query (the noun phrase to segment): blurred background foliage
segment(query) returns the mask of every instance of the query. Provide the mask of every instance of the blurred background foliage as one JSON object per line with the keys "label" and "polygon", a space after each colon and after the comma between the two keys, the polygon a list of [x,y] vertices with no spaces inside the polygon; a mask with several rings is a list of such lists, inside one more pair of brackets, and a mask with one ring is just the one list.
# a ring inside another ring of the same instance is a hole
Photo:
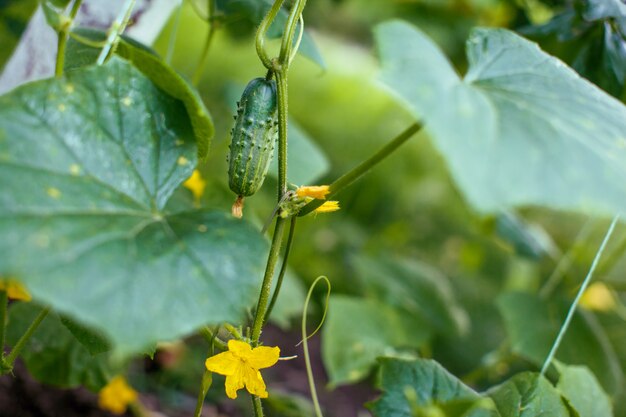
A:
{"label": "blurred background foliage", "polygon": [[[609,222],[532,207],[487,218],[476,215],[463,199],[450,178],[445,165],[425,133],[420,133],[364,178],[339,195],[342,211],[328,215],[310,216],[299,221],[290,265],[294,273],[288,280],[289,292],[279,302],[288,313],[279,315],[284,328],[286,314],[299,314],[303,290],[319,275],[329,276],[333,286],[329,316],[322,335],[322,354],[330,386],[335,387],[370,379],[378,355],[414,353],[433,358],[476,389],[485,389],[522,370],[538,370],[564,317],[564,309],[586,273]],[[398,17],[416,24],[439,44],[461,75],[467,67],[463,46],[472,26],[508,27],[527,36],[617,98],[623,98],[626,61],[623,9],[603,10],[598,1],[515,0],[318,0],[307,3],[305,25],[323,60],[298,56],[290,73],[290,115],[305,136],[317,146],[329,161],[311,178],[294,163],[289,169],[308,184],[326,184],[356,165],[410,124],[412,118],[392,100],[378,79],[378,69],[371,28],[379,22]],[[623,230],[619,230],[598,273],[595,293],[589,294],[557,357],[566,363],[587,365],[612,397],[616,416],[625,416],[623,372],[626,366],[621,291],[625,288],[624,261],[620,260],[626,240]],[[217,125],[209,159],[199,167],[209,183],[201,204],[228,208],[234,198],[226,184],[226,156],[235,94],[229,91],[264,73],[253,48],[254,17],[242,10],[226,17],[216,35],[198,87]],[[200,9],[184,5],[172,61],[174,67],[190,77],[196,69],[208,28]],[[261,225],[273,208],[275,182],[268,181],[261,192],[246,201],[246,216]],[[154,46],[157,51],[166,56],[172,33],[171,23]],[[329,403],[329,415],[337,415]],[[324,299],[320,289],[318,303]]]}

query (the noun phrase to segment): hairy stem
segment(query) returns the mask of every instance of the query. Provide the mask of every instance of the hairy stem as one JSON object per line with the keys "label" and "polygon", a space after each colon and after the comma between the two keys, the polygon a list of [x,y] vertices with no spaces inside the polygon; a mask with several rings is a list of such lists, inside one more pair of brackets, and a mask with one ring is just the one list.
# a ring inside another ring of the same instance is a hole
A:
{"label": "hairy stem", "polygon": [[[419,123],[414,123],[390,142],[369,158],[333,182],[329,187],[330,192],[326,199],[329,199],[351,184],[356,180],[362,176],[392,153],[421,129],[422,125]],[[303,216],[309,214],[324,203],[324,200],[314,200],[301,209],[297,216]]]}
{"label": "hairy stem", "polygon": [[20,338],[7,356],[5,362],[7,365],[12,366],[21,351],[34,332],[45,318],[50,311],[50,307],[46,307],[40,312],[27,329],[25,333]]}
{"label": "hairy stem", "polygon": [[131,12],[135,4],[135,0],[126,0],[116,19],[109,30],[105,46],[104,46],[99,55],[96,64],[101,66],[105,61],[116,44],[120,34],[123,33],[130,18]]}
{"label": "hairy stem", "polygon": [[278,298],[286,270],[289,256],[292,245],[295,232],[295,228],[297,220],[297,216],[292,216],[290,226],[288,237],[285,246],[285,252],[283,256],[281,268],[278,275],[277,280],[276,287],[273,294],[265,315],[264,322],[268,321],[275,304]]}

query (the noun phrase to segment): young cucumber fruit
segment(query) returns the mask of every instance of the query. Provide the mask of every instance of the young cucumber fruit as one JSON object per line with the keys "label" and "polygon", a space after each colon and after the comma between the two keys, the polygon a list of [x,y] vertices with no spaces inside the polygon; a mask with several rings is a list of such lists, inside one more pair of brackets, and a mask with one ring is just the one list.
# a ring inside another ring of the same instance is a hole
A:
{"label": "young cucumber fruit", "polygon": [[261,186],[267,173],[273,155],[278,133],[277,106],[277,93],[275,81],[262,78],[256,78],[249,82],[244,91],[239,102],[234,126],[231,132],[232,136],[229,158],[229,188],[239,196],[232,209],[234,217],[242,217],[243,197],[253,195]]}

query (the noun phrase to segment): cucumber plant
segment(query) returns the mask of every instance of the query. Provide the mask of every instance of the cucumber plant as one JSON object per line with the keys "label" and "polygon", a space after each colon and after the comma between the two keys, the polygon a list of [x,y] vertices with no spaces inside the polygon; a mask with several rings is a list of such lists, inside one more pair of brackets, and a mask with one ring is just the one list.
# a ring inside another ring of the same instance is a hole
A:
{"label": "cucumber plant", "polygon": [[[571,68],[519,34],[504,28],[467,29],[466,60],[452,46],[459,32],[437,13],[414,14],[435,6],[349,0],[325,3],[302,0],[187,0],[172,14],[171,27],[154,49],[131,38],[146,16],[155,16],[164,8],[125,0],[103,27],[77,28],[107,2],[95,0],[43,0],[44,17],[56,33],[57,52],[49,78],[26,83],[0,97],[0,376],[9,382],[19,359],[38,381],[63,388],[82,386],[94,392],[93,403],[116,414],[150,415],[139,391],[170,397],[168,381],[196,390],[195,411],[186,406],[180,413],[200,417],[207,404],[225,403],[247,392],[250,401],[235,403],[244,415],[264,416],[337,414],[328,392],[318,398],[306,340],[321,329],[321,354],[331,387],[366,382],[374,372],[378,391],[367,407],[377,417],[452,416],[626,417],[624,312],[620,261],[626,242],[610,240],[621,233],[620,216],[626,201],[626,107],[623,102],[626,11],[620,1],[575,0],[563,11],[546,2],[464,2],[462,11],[450,11],[460,29],[472,14],[477,22],[519,26],[566,60]],[[304,7],[317,25],[347,33],[378,14],[404,16],[412,22],[392,20],[372,28],[379,64],[374,64],[369,51],[320,37],[331,58],[326,67],[312,37],[304,29]],[[322,184],[296,182],[294,174],[317,149],[301,132],[314,131],[335,165]],[[281,382],[286,360],[305,361],[311,403],[290,391],[296,384]],[[219,109],[217,92],[233,87],[231,77],[249,81],[238,101],[234,122]],[[24,13],[34,5],[0,5],[0,35],[25,26]],[[268,323],[289,328],[291,316],[301,314],[303,347],[291,347],[283,333],[266,331]],[[194,11],[207,31],[195,70],[189,71],[187,45],[196,34]],[[163,374],[138,376],[137,360],[148,353]],[[318,328],[308,335],[306,312],[309,302],[317,303]],[[20,53],[20,46],[5,73],[15,82]],[[436,35],[453,55],[452,61],[419,25]],[[602,45],[601,68],[595,68],[593,45]],[[233,126],[228,140],[213,132],[217,128]],[[375,67],[384,89],[365,76]],[[237,48],[248,50],[247,65],[238,60]],[[275,177],[275,190],[262,186],[267,176]],[[324,297],[314,285],[322,280],[329,287]],[[243,200],[255,194],[263,197],[250,200],[243,220]],[[582,213],[588,220],[563,215],[563,211]],[[305,299],[300,282],[313,282]],[[288,110],[305,128],[294,129]],[[229,140],[228,167],[223,166],[223,153]],[[579,70],[613,95],[580,77]],[[383,133],[394,137],[379,148]],[[567,42],[575,42],[575,55],[568,53]],[[293,60],[299,52],[312,62]],[[614,218],[603,238],[607,217]],[[270,216],[263,229],[256,221]],[[359,18],[344,25],[352,12]]]}

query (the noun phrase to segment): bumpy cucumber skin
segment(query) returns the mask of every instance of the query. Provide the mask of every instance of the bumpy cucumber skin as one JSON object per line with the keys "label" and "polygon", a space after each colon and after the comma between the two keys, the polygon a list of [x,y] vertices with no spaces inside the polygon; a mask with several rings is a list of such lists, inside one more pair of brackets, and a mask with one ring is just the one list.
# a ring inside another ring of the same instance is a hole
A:
{"label": "bumpy cucumber skin", "polygon": [[249,82],[242,94],[238,107],[232,134],[229,158],[229,185],[231,190],[241,197],[252,196],[261,186],[267,173],[273,154],[278,135],[277,106],[277,94],[275,81],[262,78],[256,78]]}

